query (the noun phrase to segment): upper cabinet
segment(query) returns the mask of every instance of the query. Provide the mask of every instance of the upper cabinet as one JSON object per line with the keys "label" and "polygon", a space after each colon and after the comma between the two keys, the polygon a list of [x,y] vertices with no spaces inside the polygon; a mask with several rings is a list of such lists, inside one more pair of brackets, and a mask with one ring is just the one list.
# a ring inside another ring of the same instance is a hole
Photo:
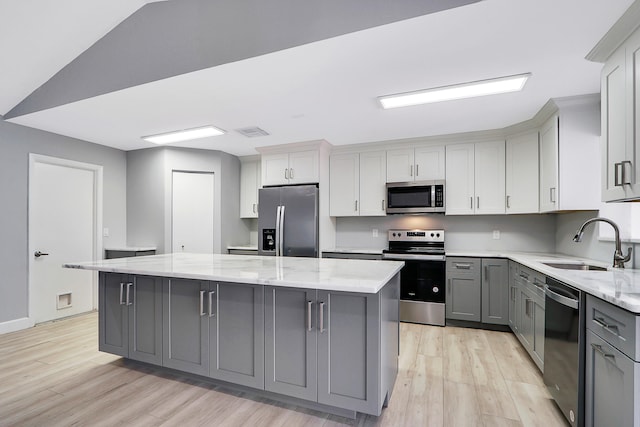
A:
{"label": "upper cabinet", "polygon": [[506,139],[506,214],[538,213],[539,209],[539,136],[536,131]]}
{"label": "upper cabinet", "polygon": [[601,118],[603,151],[602,156],[602,201],[616,201],[640,199],[640,53],[640,30],[636,30],[608,59],[602,71],[601,80]]}
{"label": "upper cabinet", "polygon": [[278,185],[314,183],[319,183],[319,153],[316,149],[296,152],[272,154],[262,154],[262,185],[267,186]]}
{"label": "upper cabinet", "polygon": [[240,218],[258,218],[258,191],[261,185],[261,169],[259,160],[253,160],[251,161],[244,161],[241,163],[240,194]]}
{"label": "upper cabinet", "polygon": [[404,182],[430,180],[441,180],[445,178],[445,150],[444,146],[426,146],[421,147],[401,149],[387,150],[386,157],[386,182]]}
{"label": "upper cabinet", "polygon": [[447,145],[446,150],[446,214],[451,215],[480,214],[505,214],[505,141],[492,141],[488,142]]}
{"label": "upper cabinet", "polygon": [[540,185],[540,212],[548,212],[578,210],[597,210],[600,205],[600,195],[598,191],[600,180],[598,171],[600,167],[599,155],[600,151],[599,100],[597,94],[575,97],[555,99],[549,102],[543,109],[553,109],[551,116],[540,128],[540,157],[539,161]]}
{"label": "upper cabinet", "polygon": [[385,198],[386,158],[384,150],[378,152],[335,154],[330,156],[330,216],[380,216],[385,215]]}

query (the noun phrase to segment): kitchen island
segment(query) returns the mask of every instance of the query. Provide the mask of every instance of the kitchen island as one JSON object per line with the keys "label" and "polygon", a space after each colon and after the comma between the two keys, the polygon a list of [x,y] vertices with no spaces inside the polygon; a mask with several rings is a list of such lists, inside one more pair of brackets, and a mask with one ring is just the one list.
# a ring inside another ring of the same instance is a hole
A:
{"label": "kitchen island", "polygon": [[99,350],[132,359],[196,375],[274,399],[354,418],[357,412],[379,415],[391,395],[397,374],[399,347],[399,275],[403,262],[181,253],[64,264],[64,267],[99,271]]}

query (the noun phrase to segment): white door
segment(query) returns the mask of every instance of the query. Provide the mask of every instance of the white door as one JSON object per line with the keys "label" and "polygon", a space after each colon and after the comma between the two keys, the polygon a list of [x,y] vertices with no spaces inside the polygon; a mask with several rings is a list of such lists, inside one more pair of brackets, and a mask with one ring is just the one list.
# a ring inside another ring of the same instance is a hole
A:
{"label": "white door", "polygon": [[474,186],[475,182],[474,161],[474,144],[456,144],[446,146],[446,166],[445,170],[446,174],[446,215],[462,215],[473,214],[475,211],[475,190]]}
{"label": "white door", "polygon": [[293,152],[289,154],[289,184],[318,183],[319,181],[319,152],[316,150],[308,150],[310,151]]}
{"label": "white door", "polygon": [[416,148],[415,151],[415,179],[420,181],[425,180],[445,180],[445,146],[426,146],[428,147]]}
{"label": "white door", "polygon": [[413,171],[414,165],[414,151],[413,147],[408,149],[402,149],[388,150],[386,154],[386,173],[387,171],[386,180],[388,182],[405,182],[414,181]]}
{"label": "white door", "polygon": [[475,146],[475,195],[476,197],[475,214],[505,214],[505,141],[501,141],[477,143]]}
{"label": "white door", "polygon": [[506,143],[506,213],[537,213],[539,209],[539,156],[538,133],[534,132],[508,139]]}
{"label": "white door", "polygon": [[330,216],[335,216],[339,217],[348,216],[359,216],[359,190],[360,186],[359,177],[359,154],[341,154],[339,155],[332,155],[330,159]]}
{"label": "white door", "polygon": [[540,212],[550,212],[558,209],[558,196],[559,198],[558,185],[558,116],[553,116],[550,120],[545,123],[540,132]]}
{"label": "white door", "polygon": [[29,316],[35,324],[93,310],[95,306],[96,284],[96,273],[91,271],[64,269],[61,265],[68,262],[93,261],[97,256],[99,225],[101,166],[88,165],[35,155],[31,155],[30,162],[29,207]]}
{"label": "white door", "polygon": [[213,253],[214,201],[214,173],[173,171],[172,178],[172,252]]}
{"label": "white door", "polygon": [[382,216],[386,215],[386,208],[385,204],[386,194],[386,154],[383,150],[379,152],[360,153],[360,203],[359,210],[361,216]]}

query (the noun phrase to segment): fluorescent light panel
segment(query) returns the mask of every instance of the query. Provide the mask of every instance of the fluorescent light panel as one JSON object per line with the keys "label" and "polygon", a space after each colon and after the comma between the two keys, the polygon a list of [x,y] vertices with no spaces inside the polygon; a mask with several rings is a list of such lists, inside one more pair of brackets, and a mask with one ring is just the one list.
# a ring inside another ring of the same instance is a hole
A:
{"label": "fluorescent light panel", "polygon": [[226,132],[213,126],[204,126],[206,127],[201,127],[177,131],[154,135],[146,136],[142,137],[143,140],[157,144],[166,144],[202,138],[221,135]]}
{"label": "fluorescent light panel", "polygon": [[519,91],[523,88],[531,73],[523,74],[479,81],[448,86],[400,94],[383,96],[378,99],[384,109],[395,108],[452,100]]}

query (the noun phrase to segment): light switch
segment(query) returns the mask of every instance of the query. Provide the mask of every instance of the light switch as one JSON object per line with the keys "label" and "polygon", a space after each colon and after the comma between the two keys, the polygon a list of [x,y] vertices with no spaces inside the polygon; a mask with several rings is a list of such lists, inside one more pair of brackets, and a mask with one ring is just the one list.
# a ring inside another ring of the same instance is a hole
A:
{"label": "light switch", "polygon": [[109,235],[109,228],[105,227],[103,229],[103,237],[109,237],[110,233]]}
{"label": "light switch", "polygon": [[498,230],[493,230],[493,239],[495,240],[499,240],[500,238],[500,231]]}
{"label": "light switch", "polygon": [[378,236],[378,229],[372,229],[372,237],[377,238]]}

